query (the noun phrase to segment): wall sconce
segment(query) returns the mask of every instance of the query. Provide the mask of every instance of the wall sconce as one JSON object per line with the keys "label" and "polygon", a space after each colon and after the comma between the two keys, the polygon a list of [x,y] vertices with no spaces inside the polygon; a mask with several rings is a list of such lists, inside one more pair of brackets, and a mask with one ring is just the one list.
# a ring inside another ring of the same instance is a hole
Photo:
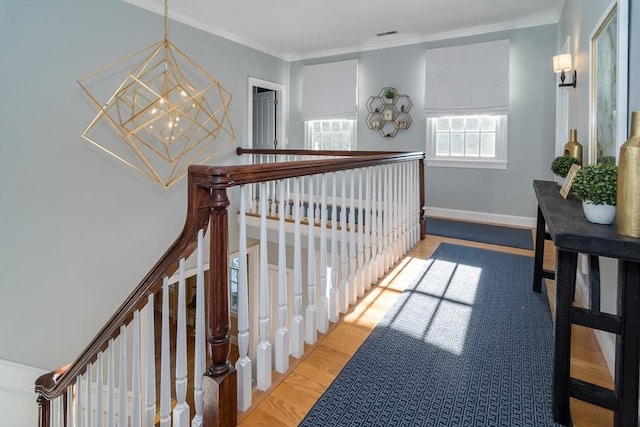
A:
{"label": "wall sconce", "polygon": [[[571,54],[567,53],[559,54],[553,57],[553,68],[555,73],[560,73],[560,77],[561,83],[557,86],[562,87],[576,87],[577,77],[577,71],[572,69],[572,61]],[[565,83],[565,71],[573,71],[573,82]]]}

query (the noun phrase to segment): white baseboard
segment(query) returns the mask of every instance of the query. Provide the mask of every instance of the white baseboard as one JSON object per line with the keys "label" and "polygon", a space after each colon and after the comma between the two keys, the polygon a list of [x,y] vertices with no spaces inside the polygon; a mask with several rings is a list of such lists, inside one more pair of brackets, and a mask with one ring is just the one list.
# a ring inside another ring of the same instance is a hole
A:
{"label": "white baseboard", "polygon": [[532,228],[536,226],[536,217],[525,217],[490,213],[459,210],[426,206],[426,216],[441,217],[446,218],[492,223],[503,225],[510,225],[514,226]]}
{"label": "white baseboard", "polygon": [[2,414],[2,425],[13,426],[35,426],[38,422],[38,407],[36,401],[36,395],[34,391],[34,383],[37,378],[46,373],[46,371],[28,366],[0,359],[0,414]]}

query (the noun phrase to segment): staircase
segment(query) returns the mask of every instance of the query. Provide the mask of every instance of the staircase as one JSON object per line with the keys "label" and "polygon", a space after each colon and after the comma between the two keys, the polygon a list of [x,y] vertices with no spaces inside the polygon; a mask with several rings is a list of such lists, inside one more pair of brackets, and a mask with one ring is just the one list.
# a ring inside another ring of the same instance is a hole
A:
{"label": "staircase", "polygon": [[[254,164],[239,166],[190,166],[188,177],[187,217],[181,234],[74,362],[36,380],[40,426],[151,426],[236,426],[238,415],[251,408],[253,389],[269,390],[274,372],[287,372],[290,358],[302,358],[306,344],[315,344],[318,332],[327,332],[330,326],[422,238],[424,205],[424,153],[315,151],[299,150],[238,150],[238,156],[252,156]],[[187,271],[195,269],[196,304],[193,332],[188,325]],[[237,294],[229,295],[229,249],[238,254]],[[231,335],[237,336],[238,356],[235,366],[230,363]],[[232,331],[229,298],[237,299],[237,324]],[[269,284],[269,264],[277,265],[277,282]],[[259,249],[256,257],[248,257],[249,247],[256,244]],[[156,314],[155,294],[161,295],[160,314]],[[287,270],[294,272],[292,283],[286,279]],[[206,263],[210,273],[205,281]]]}

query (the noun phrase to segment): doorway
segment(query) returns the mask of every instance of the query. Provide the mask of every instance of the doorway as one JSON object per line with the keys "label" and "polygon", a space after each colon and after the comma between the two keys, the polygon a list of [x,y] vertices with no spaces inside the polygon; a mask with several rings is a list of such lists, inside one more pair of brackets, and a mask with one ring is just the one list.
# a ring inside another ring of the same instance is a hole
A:
{"label": "doorway", "polygon": [[285,148],[286,142],[284,130],[285,92],[285,87],[279,84],[255,78],[250,77],[248,84],[248,140],[251,148],[277,149],[281,148]]}

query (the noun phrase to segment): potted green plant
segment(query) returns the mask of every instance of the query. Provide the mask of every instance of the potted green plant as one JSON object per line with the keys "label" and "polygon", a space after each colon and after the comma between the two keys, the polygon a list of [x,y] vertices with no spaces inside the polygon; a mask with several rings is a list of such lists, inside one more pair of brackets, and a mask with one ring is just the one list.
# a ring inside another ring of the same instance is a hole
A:
{"label": "potted green plant", "polygon": [[570,169],[573,164],[581,164],[576,158],[569,155],[557,156],[552,162],[550,169],[559,178],[555,180],[562,186],[564,179],[567,175]]}
{"label": "potted green plant", "polygon": [[389,88],[390,89],[386,89],[386,90],[384,93],[384,97],[388,99],[389,100],[393,100],[395,97],[395,92],[394,90]]}
{"label": "potted green plant", "polygon": [[616,165],[603,164],[586,165],[579,169],[574,178],[572,184],[572,191],[576,198],[582,201],[583,209],[588,220],[594,223],[603,224],[610,224],[614,220],[616,212],[617,176],[618,169]]}

